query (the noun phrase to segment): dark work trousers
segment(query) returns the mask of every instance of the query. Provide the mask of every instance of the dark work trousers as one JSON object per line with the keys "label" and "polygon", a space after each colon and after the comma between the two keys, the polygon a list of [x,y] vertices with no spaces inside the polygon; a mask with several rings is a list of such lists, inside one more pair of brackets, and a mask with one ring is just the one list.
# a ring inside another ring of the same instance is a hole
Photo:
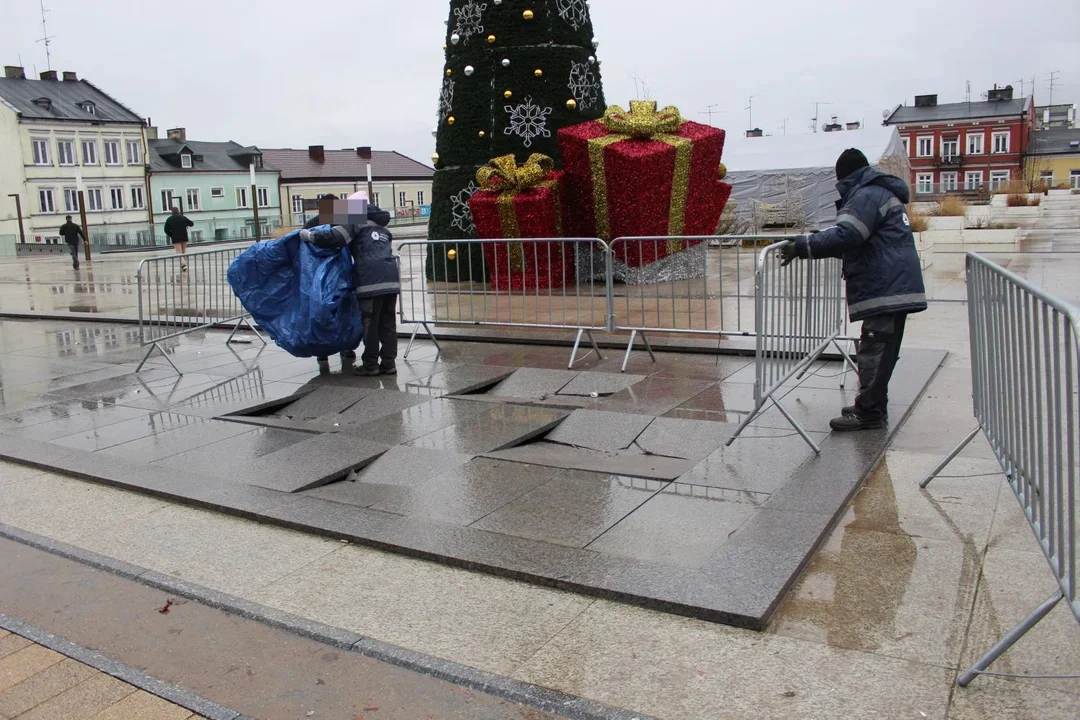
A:
{"label": "dark work trousers", "polygon": [[69,243],[69,248],[72,258],[73,262],[73,266],[76,270],[80,267],[79,254],[79,243],[78,242],[74,243]]}
{"label": "dark work trousers", "polygon": [[363,326],[364,346],[362,360],[365,367],[371,367],[381,363],[382,366],[392,366],[397,356],[397,339],[396,314],[397,294],[386,294],[360,300],[363,314]]}
{"label": "dark work trousers", "polygon": [[888,388],[899,357],[906,324],[907,313],[875,316],[864,321],[857,356],[857,364],[859,372],[860,390],[855,402],[856,414],[860,417],[868,419],[880,419],[886,417],[888,410]]}

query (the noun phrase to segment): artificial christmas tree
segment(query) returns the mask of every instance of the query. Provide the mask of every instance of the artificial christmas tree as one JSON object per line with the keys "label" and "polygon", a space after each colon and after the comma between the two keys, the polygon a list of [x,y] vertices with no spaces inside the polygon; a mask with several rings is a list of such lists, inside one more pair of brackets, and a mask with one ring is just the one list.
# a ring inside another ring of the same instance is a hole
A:
{"label": "artificial christmas tree", "polygon": [[[493,158],[514,154],[517,163],[525,163],[534,152],[550,156],[559,168],[559,129],[601,117],[606,107],[587,0],[453,0],[447,25],[446,54],[438,112],[437,145],[429,237],[433,240],[469,240],[478,237],[468,201],[479,188],[475,174]],[[485,281],[483,254],[480,244],[464,243],[431,246],[427,264],[428,279],[440,281]]]}

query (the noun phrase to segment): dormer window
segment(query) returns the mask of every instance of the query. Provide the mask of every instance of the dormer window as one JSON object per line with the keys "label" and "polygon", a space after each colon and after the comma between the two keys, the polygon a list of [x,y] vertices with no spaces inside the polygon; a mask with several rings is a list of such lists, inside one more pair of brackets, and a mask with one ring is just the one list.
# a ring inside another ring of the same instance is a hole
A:
{"label": "dormer window", "polygon": [[80,107],[86,112],[91,115],[96,116],[96,107],[94,103],[90,101],[86,101],[81,103],[80,102]]}
{"label": "dormer window", "polygon": [[183,169],[191,169],[193,166],[193,162],[192,155],[186,153],[181,155],[181,165]]}
{"label": "dormer window", "polygon": [[40,107],[50,112],[52,108],[52,101],[48,98],[43,97],[34,100],[33,102]]}
{"label": "dormer window", "polygon": [[262,155],[252,155],[252,163],[257,170],[263,169],[264,165],[263,164],[263,159]]}

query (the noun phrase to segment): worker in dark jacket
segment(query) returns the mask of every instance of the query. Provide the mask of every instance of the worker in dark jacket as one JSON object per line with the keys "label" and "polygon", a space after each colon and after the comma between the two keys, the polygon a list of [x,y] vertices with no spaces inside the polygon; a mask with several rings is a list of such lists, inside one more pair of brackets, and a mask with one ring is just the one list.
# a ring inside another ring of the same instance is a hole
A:
{"label": "worker in dark jacket", "polygon": [[840,157],[836,166],[839,195],[837,225],[819,233],[800,236],[785,247],[783,253],[787,262],[796,257],[811,260],[830,257],[843,259],[850,319],[864,322],[857,355],[860,389],[854,406],[844,408],[841,416],[830,422],[833,430],[846,431],[882,428],[888,416],[888,386],[898,360],[908,314],[923,312],[928,308],[921,266],[905,205],[911,200],[907,182],[871,168],[862,151],[849,148]]}
{"label": "worker in dark jacket", "polygon": [[79,256],[78,252],[80,239],[85,241],[85,237],[81,227],[72,221],[72,215],[67,215],[65,224],[59,228],[59,233],[65,240],[69,247],[73,262],[73,266],[75,270],[80,270],[80,265]]}
{"label": "worker in dark jacket", "polygon": [[386,228],[390,222],[390,214],[375,206],[368,206],[368,225],[354,228],[354,240],[350,246],[353,255],[358,298],[360,298],[364,327],[364,348],[359,375],[396,375],[397,339],[396,314],[397,299],[401,289],[400,269],[392,248],[392,234]]}
{"label": "worker in dark jacket", "polygon": [[188,228],[193,227],[194,223],[180,212],[179,208],[173,207],[171,211],[171,215],[164,224],[164,232],[172,243],[177,254],[181,256],[181,269],[187,271],[186,255],[189,239]]}

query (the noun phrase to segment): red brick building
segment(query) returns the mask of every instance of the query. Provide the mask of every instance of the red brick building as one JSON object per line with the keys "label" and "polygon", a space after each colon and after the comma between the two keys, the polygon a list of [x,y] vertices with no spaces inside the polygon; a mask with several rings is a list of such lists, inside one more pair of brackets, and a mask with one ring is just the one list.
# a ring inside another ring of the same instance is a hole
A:
{"label": "red brick building", "polygon": [[964,194],[996,189],[1022,177],[1025,157],[1036,122],[1033,97],[1014,99],[1012,86],[991,90],[986,101],[939,104],[936,95],[917,96],[914,106],[898,106],[886,119],[884,124],[897,127],[907,149],[912,169],[910,181],[917,199],[952,193]]}

